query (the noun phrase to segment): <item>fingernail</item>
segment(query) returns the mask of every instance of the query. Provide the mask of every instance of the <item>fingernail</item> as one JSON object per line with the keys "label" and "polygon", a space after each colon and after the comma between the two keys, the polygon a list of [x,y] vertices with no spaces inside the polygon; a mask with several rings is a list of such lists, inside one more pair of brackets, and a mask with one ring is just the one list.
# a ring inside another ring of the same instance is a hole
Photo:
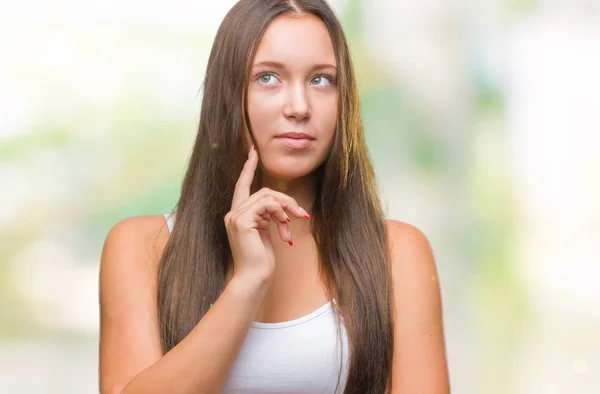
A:
{"label": "fingernail", "polygon": [[288,217],[287,216],[286,220],[288,223],[291,222],[290,218]]}
{"label": "fingernail", "polygon": [[304,213],[304,217],[309,220],[312,220],[310,216],[304,208],[300,207],[298,208]]}
{"label": "fingernail", "polygon": [[288,242],[290,246],[293,246],[293,244],[292,240],[289,240]]}
{"label": "fingernail", "polygon": [[252,145],[250,150],[248,154],[248,158],[251,158],[254,152],[254,145]]}

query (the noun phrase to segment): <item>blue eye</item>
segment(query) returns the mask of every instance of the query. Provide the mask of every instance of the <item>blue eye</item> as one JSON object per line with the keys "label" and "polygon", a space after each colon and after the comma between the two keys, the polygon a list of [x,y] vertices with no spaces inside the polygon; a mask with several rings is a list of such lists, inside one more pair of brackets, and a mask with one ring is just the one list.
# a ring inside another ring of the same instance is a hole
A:
{"label": "blue eye", "polygon": [[326,86],[332,84],[333,82],[333,78],[327,75],[317,75],[311,82],[315,85],[322,86]]}
{"label": "blue eye", "polygon": [[258,81],[263,84],[271,84],[276,83],[276,78],[271,74],[263,74],[258,77]]}

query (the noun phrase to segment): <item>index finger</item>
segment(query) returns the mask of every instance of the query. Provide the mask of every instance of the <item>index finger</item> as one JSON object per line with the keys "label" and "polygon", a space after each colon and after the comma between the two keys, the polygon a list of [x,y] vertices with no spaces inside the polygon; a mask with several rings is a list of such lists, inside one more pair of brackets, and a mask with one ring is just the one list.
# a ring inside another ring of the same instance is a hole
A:
{"label": "index finger", "polygon": [[255,172],[258,162],[258,155],[253,144],[249,152],[248,159],[245,163],[235,187],[232,202],[232,209],[236,207],[249,198],[251,186],[254,178]]}

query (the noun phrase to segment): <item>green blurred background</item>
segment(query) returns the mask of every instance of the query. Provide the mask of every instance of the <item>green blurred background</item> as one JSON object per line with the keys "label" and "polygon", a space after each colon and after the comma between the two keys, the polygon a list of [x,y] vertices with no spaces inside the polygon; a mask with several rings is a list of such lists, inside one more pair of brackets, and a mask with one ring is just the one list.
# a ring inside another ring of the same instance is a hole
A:
{"label": "green blurred background", "polygon": [[[484,2],[439,0],[331,0],[345,27],[357,68],[366,133],[388,217],[416,225],[428,235],[435,253],[442,284],[449,365],[454,394],[600,393],[600,180],[600,1],[488,0]],[[213,36],[233,0],[110,1],[98,2],[66,0],[4,3],[0,21],[0,393],[97,393],[98,267],[103,240],[112,225],[128,216],[167,213],[174,207],[199,118],[200,89]]]}

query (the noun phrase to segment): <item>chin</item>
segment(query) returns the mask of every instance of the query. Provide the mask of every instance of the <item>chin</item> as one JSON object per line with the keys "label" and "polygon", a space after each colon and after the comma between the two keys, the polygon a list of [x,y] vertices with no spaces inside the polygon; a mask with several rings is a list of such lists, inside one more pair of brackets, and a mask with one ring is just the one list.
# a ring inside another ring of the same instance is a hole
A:
{"label": "chin", "polygon": [[286,182],[295,180],[309,175],[313,171],[300,171],[297,169],[288,169],[284,168],[272,169],[263,168],[263,172],[269,176],[269,177],[277,180]]}
{"label": "chin", "polygon": [[263,172],[271,178],[283,181],[291,181],[308,176],[318,167],[318,163],[304,159],[305,160],[283,161],[263,162],[262,167]]}

